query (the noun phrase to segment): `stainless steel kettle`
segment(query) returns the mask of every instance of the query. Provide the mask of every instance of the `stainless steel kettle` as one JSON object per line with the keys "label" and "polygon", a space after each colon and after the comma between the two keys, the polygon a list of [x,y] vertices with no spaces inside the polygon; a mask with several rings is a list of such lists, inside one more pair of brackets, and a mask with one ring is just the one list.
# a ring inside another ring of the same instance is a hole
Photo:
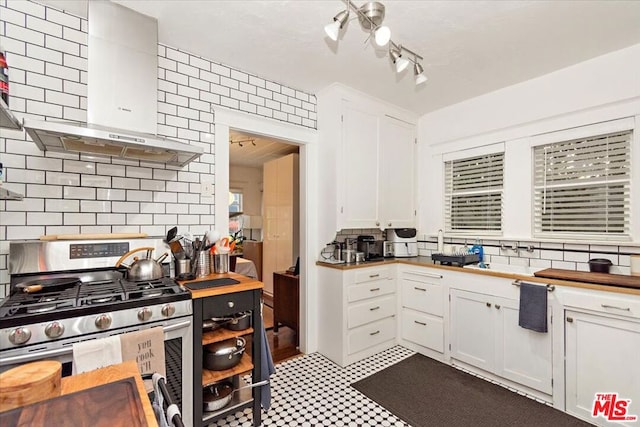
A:
{"label": "stainless steel kettle", "polygon": [[[121,258],[116,262],[115,267],[123,266],[128,269],[127,279],[131,281],[150,281],[162,278],[164,274],[161,263],[168,255],[167,251],[156,260],[152,258],[153,247],[141,247],[130,251],[121,256]],[[139,259],[138,257],[134,257],[134,261],[130,266],[122,262],[131,255],[140,251],[146,251],[146,259]]]}

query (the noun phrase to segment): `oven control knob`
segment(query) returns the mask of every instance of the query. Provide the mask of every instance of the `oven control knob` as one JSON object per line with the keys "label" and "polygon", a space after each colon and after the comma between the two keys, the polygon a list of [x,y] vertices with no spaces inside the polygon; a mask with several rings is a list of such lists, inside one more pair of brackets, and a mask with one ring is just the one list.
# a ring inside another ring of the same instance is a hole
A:
{"label": "oven control knob", "polygon": [[52,338],[57,338],[61,336],[64,332],[64,325],[58,322],[53,322],[48,324],[45,328],[45,333],[47,337]]}
{"label": "oven control knob", "polygon": [[152,311],[150,308],[146,307],[137,312],[137,316],[140,321],[145,321],[149,320],[152,316]]}
{"label": "oven control knob", "polygon": [[95,326],[99,329],[106,329],[110,327],[112,321],[111,317],[107,314],[100,314],[95,320]]}
{"label": "oven control knob", "polygon": [[9,339],[10,342],[15,345],[25,344],[31,337],[31,332],[28,328],[18,327],[10,332]]}
{"label": "oven control knob", "polygon": [[166,304],[162,307],[161,311],[162,315],[166,317],[170,317],[174,314],[176,310],[173,304]]}

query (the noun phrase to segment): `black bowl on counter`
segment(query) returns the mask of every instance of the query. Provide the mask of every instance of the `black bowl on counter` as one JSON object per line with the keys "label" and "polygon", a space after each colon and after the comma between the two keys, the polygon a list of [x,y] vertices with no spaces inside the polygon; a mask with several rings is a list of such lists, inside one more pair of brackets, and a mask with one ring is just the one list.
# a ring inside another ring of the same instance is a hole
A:
{"label": "black bowl on counter", "polygon": [[611,260],[602,258],[589,259],[589,266],[590,272],[609,273],[610,268],[612,264]]}

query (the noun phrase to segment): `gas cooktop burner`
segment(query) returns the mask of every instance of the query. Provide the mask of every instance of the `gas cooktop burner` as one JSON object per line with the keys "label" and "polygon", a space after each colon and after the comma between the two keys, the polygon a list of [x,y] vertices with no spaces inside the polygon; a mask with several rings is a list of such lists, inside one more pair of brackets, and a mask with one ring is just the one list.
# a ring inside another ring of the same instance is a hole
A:
{"label": "gas cooktop burner", "polygon": [[44,305],[29,307],[27,308],[26,313],[31,314],[36,314],[48,312],[56,309],[57,305],[55,304],[50,304],[48,305]]}
{"label": "gas cooktop burner", "polygon": [[99,304],[115,301],[117,297],[113,296],[106,296],[102,297],[98,297],[89,299],[87,299],[83,302],[88,305]]}

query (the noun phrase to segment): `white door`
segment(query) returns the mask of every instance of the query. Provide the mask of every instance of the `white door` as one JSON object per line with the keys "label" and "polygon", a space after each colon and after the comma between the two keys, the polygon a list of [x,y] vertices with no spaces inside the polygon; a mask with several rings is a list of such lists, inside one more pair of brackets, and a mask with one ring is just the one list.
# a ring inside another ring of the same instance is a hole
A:
{"label": "white door", "polygon": [[492,302],[495,297],[482,294],[451,289],[451,308],[450,313],[451,319],[450,330],[451,358],[459,360],[487,371],[493,372],[495,356],[495,310]]}
{"label": "white door", "polygon": [[375,228],[379,222],[378,215],[378,161],[379,139],[379,115],[363,107],[348,101],[343,101],[343,133],[342,137],[343,153],[340,189],[341,199],[340,204],[342,222],[338,228]]}
{"label": "white door", "polygon": [[494,304],[494,311],[499,312],[496,337],[496,374],[508,379],[548,394],[552,394],[552,353],[551,313],[549,309],[547,319],[549,332],[545,333],[536,332],[519,326],[519,301],[507,299],[495,299]]}
{"label": "white door", "polygon": [[[565,311],[566,385],[566,411],[598,425],[637,426],[640,422],[640,320],[629,320],[571,311]],[[592,418],[593,405],[597,393],[617,393],[619,399],[632,399],[627,415],[637,415],[638,421],[633,422],[607,422],[603,416]]]}
{"label": "white door", "polygon": [[380,190],[379,194],[380,202],[380,220],[383,228],[403,228],[415,226],[414,204],[415,138],[415,125],[386,116],[381,120],[380,149]]}

